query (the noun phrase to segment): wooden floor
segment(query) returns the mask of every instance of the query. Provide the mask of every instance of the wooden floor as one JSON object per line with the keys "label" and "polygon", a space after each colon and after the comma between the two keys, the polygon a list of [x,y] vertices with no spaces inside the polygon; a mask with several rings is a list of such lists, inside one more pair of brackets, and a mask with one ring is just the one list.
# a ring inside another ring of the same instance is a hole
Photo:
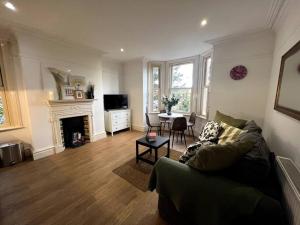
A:
{"label": "wooden floor", "polygon": [[[0,168],[0,225],[6,225],[11,224],[16,225],[31,224],[29,225],[42,224],[53,224],[60,225],[69,224],[71,225],[82,224],[136,225],[167,225],[159,216],[157,209],[157,194],[154,192],[143,192],[133,186],[129,183],[111,171],[135,156],[135,140],[144,135],[139,132],[128,132],[130,131],[117,134],[113,137],[109,137],[97,142],[87,144],[79,148],[66,150],[59,154],[35,161],[25,162],[9,168]],[[181,143],[174,146],[175,149],[183,151],[184,147]]]}

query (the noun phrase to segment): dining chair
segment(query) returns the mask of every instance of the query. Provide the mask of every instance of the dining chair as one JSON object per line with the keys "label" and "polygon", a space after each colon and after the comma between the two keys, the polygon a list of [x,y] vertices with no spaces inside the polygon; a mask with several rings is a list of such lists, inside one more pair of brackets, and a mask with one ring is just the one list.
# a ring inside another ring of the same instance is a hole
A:
{"label": "dining chair", "polygon": [[148,113],[145,113],[146,119],[146,123],[148,127],[147,134],[147,136],[150,131],[151,133],[152,128],[156,128],[157,134],[160,135],[161,135],[161,125],[159,124],[151,124],[150,121]]}
{"label": "dining chair", "polygon": [[[162,129],[161,128],[162,132],[162,136],[165,129],[166,125],[169,130],[171,127],[172,121],[170,119],[166,118],[159,118],[161,127]],[[160,110],[160,113],[166,113],[166,110]]]}
{"label": "dining chair", "polygon": [[185,135],[185,131],[187,128],[187,121],[185,117],[178,117],[174,119],[172,124],[172,128],[170,130],[169,137],[170,139],[172,134],[172,147],[173,147],[175,132],[177,135],[177,143],[178,141],[178,136],[180,133],[181,137],[181,143],[183,137],[186,148],[187,147]]}
{"label": "dining chair", "polygon": [[195,125],[196,119],[196,113],[194,112],[192,112],[190,116],[188,123],[187,121],[187,126],[188,134],[191,135],[190,132],[191,131],[193,139],[194,141],[194,135],[193,126]]}

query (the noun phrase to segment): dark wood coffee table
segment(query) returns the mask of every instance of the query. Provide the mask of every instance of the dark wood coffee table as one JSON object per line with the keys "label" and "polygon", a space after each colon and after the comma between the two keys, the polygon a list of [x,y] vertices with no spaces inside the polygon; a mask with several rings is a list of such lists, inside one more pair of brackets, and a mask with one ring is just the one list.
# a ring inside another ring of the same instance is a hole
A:
{"label": "dark wood coffee table", "polygon": [[[140,162],[138,161],[140,160],[150,164],[154,165],[158,159],[158,149],[164,145],[167,144],[167,152],[166,157],[168,157],[169,159],[170,153],[170,139],[165,137],[157,136],[156,139],[156,141],[152,142],[147,141],[146,137],[141,138],[137,140],[136,141],[136,163]],[[155,160],[153,161],[143,158],[142,156],[148,153],[151,154],[153,149],[155,152]],[[149,148],[145,151],[141,153],[139,153],[139,145],[142,145],[147,147]]]}

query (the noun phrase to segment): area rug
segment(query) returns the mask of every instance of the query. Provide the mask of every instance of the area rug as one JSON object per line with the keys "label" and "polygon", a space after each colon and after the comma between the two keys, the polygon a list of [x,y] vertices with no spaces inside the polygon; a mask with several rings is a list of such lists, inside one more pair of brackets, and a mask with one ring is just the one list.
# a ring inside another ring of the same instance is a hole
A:
{"label": "area rug", "polygon": [[[151,165],[140,160],[138,164],[137,165],[136,161],[135,157],[113,170],[113,172],[130,183],[137,188],[145,192],[146,192],[148,187],[148,183],[152,169],[153,169],[153,165]],[[175,160],[179,160],[179,156],[183,153],[174,150],[170,150],[170,158]],[[159,157],[166,155],[167,150],[165,148],[161,148],[158,152]],[[144,155],[143,157],[151,160],[154,161],[154,153],[153,151],[152,155],[148,154]]]}

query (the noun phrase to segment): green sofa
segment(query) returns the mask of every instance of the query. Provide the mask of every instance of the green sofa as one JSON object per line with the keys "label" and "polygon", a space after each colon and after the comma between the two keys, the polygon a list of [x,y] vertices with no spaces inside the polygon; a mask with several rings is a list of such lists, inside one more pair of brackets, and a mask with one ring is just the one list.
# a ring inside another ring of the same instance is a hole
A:
{"label": "green sofa", "polygon": [[[149,184],[149,190],[156,190],[159,195],[158,207],[161,217],[168,221],[170,225],[238,225],[281,225],[285,224],[284,219],[284,214],[280,202],[270,194],[248,185],[239,182],[227,177],[223,174],[217,173],[204,173],[169,158],[161,158],[156,164],[152,172]],[[266,182],[272,189],[265,188],[265,190],[274,190],[278,187],[276,181],[270,177],[270,182]]]}

